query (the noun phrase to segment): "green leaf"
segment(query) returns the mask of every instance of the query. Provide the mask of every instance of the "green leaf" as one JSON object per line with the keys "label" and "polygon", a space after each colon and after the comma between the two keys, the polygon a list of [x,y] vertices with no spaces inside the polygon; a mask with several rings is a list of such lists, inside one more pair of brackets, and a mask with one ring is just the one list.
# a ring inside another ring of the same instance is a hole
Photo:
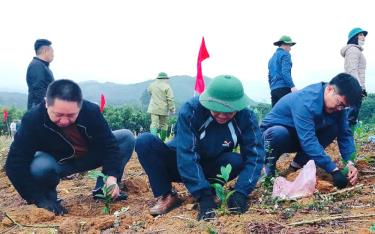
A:
{"label": "green leaf", "polygon": [[229,180],[229,176],[232,169],[232,166],[229,164],[228,163],[226,167],[223,167],[222,165],[221,170],[221,175],[223,179],[227,182]]}
{"label": "green leaf", "polygon": [[225,199],[226,201],[232,196],[235,191],[236,190],[231,190],[233,191],[230,191],[226,194]]}
{"label": "green leaf", "polygon": [[102,172],[96,170],[92,170],[91,172],[90,170],[88,174],[89,178],[93,179],[97,179],[99,177],[107,178],[106,177]]}
{"label": "green leaf", "polygon": [[369,229],[370,233],[375,233],[375,223],[373,223],[370,227]]}
{"label": "green leaf", "polygon": [[102,198],[104,199],[106,196],[103,194],[96,194],[95,197]]}
{"label": "green leaf", "polygon": [[225,181],[218,178],[210,178],[210,179],[218,182],[222,184],[225,184]]}
{"label": "green leaf", "polygon": [[110,214],[110,209],[107,207],[103,207],[102,209],[102,213],[105,214]]}
{"label": "green leaf", "polygon": [[224,191],[224,187],[220,184],[216,183],[211,185],[215,190],[217,197],[222,201],[224,201],[225,197]]}

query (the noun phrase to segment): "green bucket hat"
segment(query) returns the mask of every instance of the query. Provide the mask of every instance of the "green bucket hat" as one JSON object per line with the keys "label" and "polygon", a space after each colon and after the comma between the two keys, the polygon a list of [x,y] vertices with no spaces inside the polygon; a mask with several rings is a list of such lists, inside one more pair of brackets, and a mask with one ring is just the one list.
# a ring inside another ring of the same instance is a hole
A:
{"label": "green bucket hat", "polygon": [[233,76],[227,75],[222,75],[214,78],[206,90],[200,95],[199,100],[202,105],[206,108],[212,111],[219,112],[226,112],[224,113],[240,111],[245,108],[249,105],[250,101],[249,97],[244,93],[243,86],[240,80]]}
{"label": "green bucket hat", "polygon": [[157,77],[157,79],[169,79],[168,75],[164,72],[160,72]]}
{"label": "green bucket hat", "polygon": [[360,28],[354,28],[349,32],[348,37],[348,41],[349,41],[354,37],[360,33],[363,33],[365,37],[367,36],[368,32]]}
{"label": "green bucket hat", "polygon": [[291,38],[291,37],[284,35],[279,39],[279,40],[273,43],[275,46],[279,46],[283,44],[287,44],[288,45],[293,46],[297,43],[295,42],[293,42]]}

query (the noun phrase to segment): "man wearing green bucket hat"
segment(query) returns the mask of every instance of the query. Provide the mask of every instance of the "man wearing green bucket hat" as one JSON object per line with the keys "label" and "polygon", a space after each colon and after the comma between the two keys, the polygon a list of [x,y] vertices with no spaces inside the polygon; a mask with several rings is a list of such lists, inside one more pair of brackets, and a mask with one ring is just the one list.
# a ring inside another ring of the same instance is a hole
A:
{"label": "man wearing green bucket hat", "polygon": [[[345,72],[351,75],[357,79],[362,89],[362,96],[366,98],[367,94],[365,84],[365,77],[366,61],[365,57],[362,52],[365,41],[365,37],[367,36],[368,32],[360,28],[354,28],[348,33],[348,38],[347,45],[341,49],[341,54],[344,58],[344,66]],[[361,105],[362,102],[359,102],[357,106],[354,107],[349,110],[349,125],[354,126],[357,122],[358,116]]]}
{"label": "man wearing green bucket hat", "polygon": [[269,61],[268,66],[269,71],[268,76],[269,85],[271,90],[271,102],[273,107],[277,103],[280,98],[291,92],[297,91],[294,84],[292,79],[291,72],[292,64],[290,51],[292,46],[296,44],[289,36],[284,35],[277,41],[272,44],[278,47],[273,55]]}
{"label": "man wearing green bucket hat", "polygon": [[[215,178],[220,172],[221,167],[231,163],[232,169],[230,179],[238,177],[233,194],[228,201],[229,208],[235,213],[244,213],[248,208],[247,197],[254,188],[260,176],[265,157],[261,136],[257,121],[256,114],[247,108],[250,100],[244,92],[242,84],[237,78],[224,74],[213,79],[209,86],[200,97],[195,97],[183,105],[180,110],[176,126],[176,135],[174,139],[166,144],[156,137],[148,133],[141,134],[137,139],[135,148],[140,162],[147,174],[154,196],[159,198],[155,206],[151,208],[151,214],[157,215],[166,213],[179,204],[179,199],[172,189],[171,182],[183,182],[189,191],[199,204],[199,210],[198,219],[206,219],[213,218],[215,214],[213,210],[217,207],[214,197],[214,193],[211,188],[209,179]],[[238,145],[240,149],[240,154],[233,151]]]}
{"label": "man wearing green bucket hat", "polygon": [[155,135],[160,131],[160,137],[163,141],[166,139],[168,127],[168,122],[167,124],[169,114],[174,114],[175,112],[174,95],[171,87],[168,82],[169,76],[164,72],[160,72],[157,77],[155,81],[151,83],[147,90],[151,97],[147,112],[151,114],[151,119],[150,132]]}

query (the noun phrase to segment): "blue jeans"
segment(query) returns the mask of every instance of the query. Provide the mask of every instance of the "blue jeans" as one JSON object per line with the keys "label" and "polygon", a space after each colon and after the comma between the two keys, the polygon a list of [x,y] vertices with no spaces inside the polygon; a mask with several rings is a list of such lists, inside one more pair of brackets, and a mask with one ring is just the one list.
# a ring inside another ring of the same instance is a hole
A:
{"label": "blue jeans", "polygon": [[[310,157],[302,151],[296,131],[294,128],[279,125],[275,125],[267,129],[263,132],[263,136],[264,144],[266,152],[266,174],[275,176],[276,163],[280,156],[284,153],[290,153],[297,152],[297,153],[293,161],[302,167],[304,165],[310,160]],[[338,129],[337,125],[332,125],[328,127],[320,130],[316,132],[317,137],[319,142],[324,148],[328,146],[337,137],[338,133]]]}
{"label": "blue jeans", "polygon": [[[172,182],[181,182],[181,178],[177,166],[177,158],[175,149],[170,147],[157,137],[149,133],[143,133],[136,139],[135,150],[136,151],[140,162],[145,171],[148,176],[152,191],[155,197],[167,194],[172,190]],[[243,158],[237,153],[228,152],[230,153],[224,153],[208,160],[202,160],[199,162],[202,168],[206,178],[210,179],[215,178],[218,173],[219,175],[221,166],[225,166],[229,163],[232,167],[232,170],[230,180],[235,178],[241,172],[243,165]]]}
{"label": "blue jeans", "polygon": [[[103,157],[107,157],[111,155],[98,154],[89,151],[87,155],[77,159],[67,160],[61,163],[57,161],[53,156],[46,152],[38,151],[35,155],[34,159],[31,164],[30,171],[31,169],[31,175],[34,177],[41,189],[46,191],[55,190],[61,178],[76,173],[91,170],[102,166]],[[128,129],[123,129],[121,130],[113,131],[113,133],[118,142],[122,158],[120,162],[122,170],[120,175],[116,175],[117,181],[120,182],[121,180],[125,165],[129,160],[133,152],[135,141],[133,134]],[[98,178],[94,191],[100,189],[104,183],[102,178]]]}

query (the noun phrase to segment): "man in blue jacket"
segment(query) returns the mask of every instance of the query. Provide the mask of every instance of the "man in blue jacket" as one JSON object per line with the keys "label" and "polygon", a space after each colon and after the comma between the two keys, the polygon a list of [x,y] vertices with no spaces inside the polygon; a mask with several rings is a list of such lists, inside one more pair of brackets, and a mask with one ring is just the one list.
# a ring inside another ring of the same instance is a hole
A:
{"label": "man in blue jacket", "polygon": [[297,91],[293,82],[291,74],[292,64],[291,56],[290,51],[292,46],[296,45],[289,36],[282,36],[279,41],[274,42],[274,45],[278,47],[273,55],[269,61],[268,66],[269,71],[268,78],[269,84],[271,91],[271,101],[273,107],[278,101],[281,98],[285,95],[291,92]]}
{"label": "man in blue jacket", "polygon": [[[361,88],[357,80],[350,75],[345,73],[341,73],[336,76],[328,83],[323,82],[311,85],[299,91],[287,95],[282,98],[265,117],[260,126],[263,133],[264,143],[266,151],[266,170],[268,174],[274,175],[276,162],[282,153],[297,152],[296,156],[290,166],[290,169],[296,170],[304,165],[311,159],[315,161],[316,165],[322,168],[332,175],[335,186],[342,188],[346,186],[348,182],[355,184],[357,180],[358,172],[351,160],[351,156],[355,153],[355,147],[352,133],[348,125],[347,114],[347,107],[354,105],[361,100]],[[348,164],[349,172],[347,177],[341,173],[338,167],[324,151],[325,147],[332,143],[336,137],[342,158]]]}
{"label": "man in blue jacket", "polygon": [[[105,182],[107,186],[115,185],[111,196],[116,199],[126,199],[126,194],[120,190],[118,185],[121,181],[125,165],[130,158],[133,151],[135,141],[131,132],[125,129],[112,132],[99,110],[98,106],[82,99],[82,92],[77,84],[69,80],[62,79],[53,82],[48,86],[46,100],[24,115],[19,129],[10,148],[5,167],[7,175],[17,191],[27,202],[61,215],[67,212],[58,199],[56,188],[61,178],[79,172],[87,171],[102,166],[102,172],[109,177]],[[99,177],[92,195],[101,194],[104,183],[103,178]]]}
{"label": "man in blue jacket", "polygon": [[[154,196],[159,198],[155,206],[151,208],[151,214],[157,215],[166,213],[180,203],[176,193],[172,191],[172,181],[183,182],[188,190],[199,203],[199,212],[198,219],[213,218],[216,206],[214,196],[208,178],[215,178],[220,172],[220,167],[231,163],[232,169],[230,179],[238,178],[234,189],[235,191],[228,201],[228,206],[235,212],[242,213],[247,210],[247,197],[253,190],[259,178],[265,155],[260,132],[255,114],[247,108],[249,99],[244,92],[241,82],[233,76],[226,75],[216,77],[200,97],[195,97],[182,106],[177,121],[175,138],[166,145],[161,140],[149,133],[145,133],[138,137],[135,148],[140,162],[147,174]],[[232,152],[239,144],[241,153]]]}

